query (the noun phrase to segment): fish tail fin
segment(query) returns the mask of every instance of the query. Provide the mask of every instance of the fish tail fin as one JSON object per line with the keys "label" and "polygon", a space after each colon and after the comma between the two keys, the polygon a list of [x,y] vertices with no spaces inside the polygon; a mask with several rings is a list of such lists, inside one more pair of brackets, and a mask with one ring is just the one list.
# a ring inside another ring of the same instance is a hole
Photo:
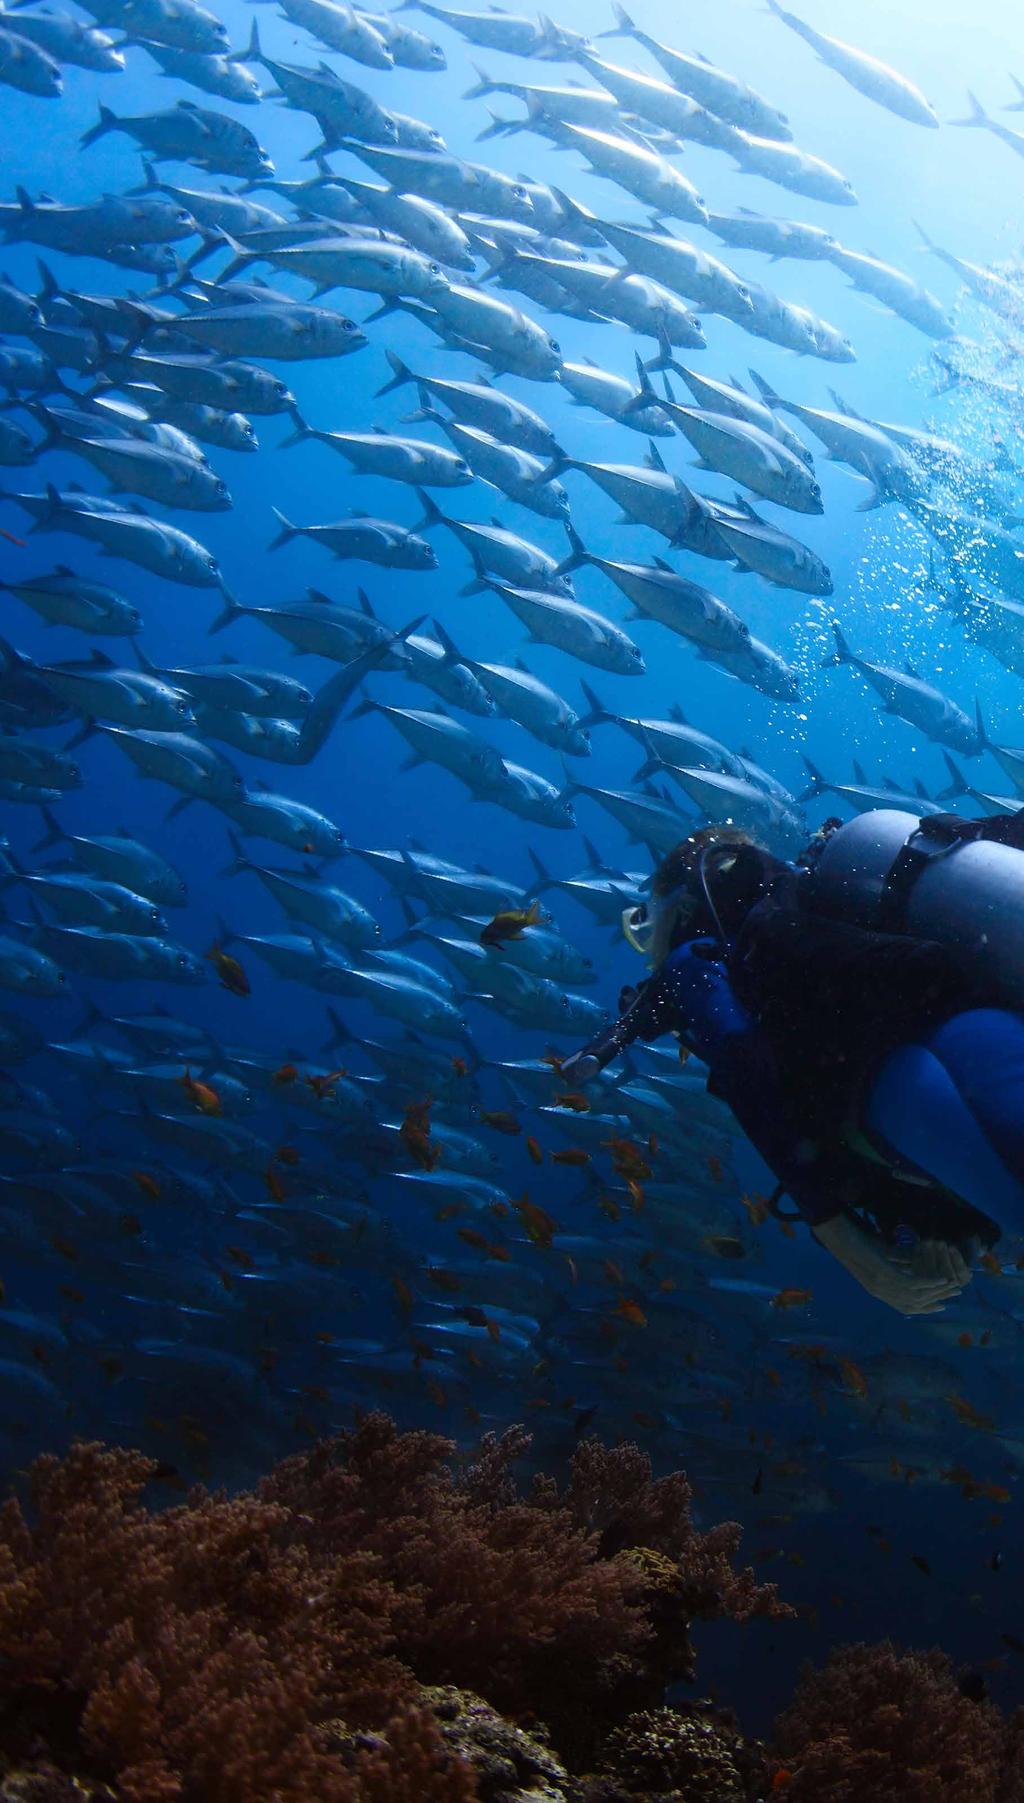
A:
{"label": "fish tail fin", "polygon": [[433,622],[435,633],[449,663],[465,664],[466,660],[440,621],[435,618]]}
{"label": "fish tail fin", "polygon": [[470,63],[478,80],[461,97],[466,100],[481,98],[491,94],[497,90],[499,85],[477,64]]}
{"label": "fish tail fin", "polygon": [[580,685],[588,706],[588,711],[579,721],[580,726],[586,728],[600,724],[613,722],[616,718],[605,706],[590,685],[581,678]]}
{"label": "fish tail fin", "polygon": [[616,0],[612,0],[612,10],[616,21],[615,26],[596,34],[599,39],[623,36],[634,37],[638,36],[638,29],[633,20],[624,7]]}
{"label": "fish tail fin", "polygon": [[484,142],[496,137],[513,135],[527,130],[527,122],[510,119],[503,116],[488,108],[491,123],[476,134],[475,142]]}
{"label": "fish tail fin", "polygon": [[959,127],[977,127],[986,128],[991,126],[992,122],[988,114],[974,93],[968,89],[968,99],[970,110],[967,116],[949,121],[951,125]]}
{"label": "fish tail fin", "polygon": [[297,415],[292,415],[295,422],[293,431],[280,440],[277,449],[289,448],[316,436],[316,431]]}
{"label": "fish tail fin", "polygon": [[831,622],[836,645],[836,652],[823,660],[820,667],[825,668],[835,667],[854,662],[855,658],[838,622],[834,620]]}
{"label": "fish tail fin", "polygon": [[540,473],[536,479],[538,485],[544,485],[559,478],[569,469],[575,467],[575,460],[557,449],[550,462]]}
{"label": "fish tail fin", "polygon": [[229,829],[228,836],[233,858],[218,874],[224,877],[230,877],[241,873],[253,867],[238,836],[233,830]]}
{"label": "fish tail fin", "polygon": [[80,1020],[67,1031],[66,1036],[69,1040],[75,1040],[92,1031],[108,1024],[107,1018],[93,1002],[84,1002],[84,1012]]}
{"label": "fish tail fin", "polygon": [[951,780],[947,787],[937,792],[936,800],[952,800],[960,798],[970,793],[971,786],[951,755],[947,752],[943,753],[944,758]]}
{"label": "fish tail fin", "polygon": [[259,251],[244,248],[225,228],[219,227],[211,235],[217,248],[226,247],[232,252],[232,260],[214,277],[216,286],[221,286],[231,280],[254,260],[259,260]]}
{"label": "fish tail fin", "polygon": [[62,290],[53,273],[42,258],[37,258],[36,263],[41,285],[39,297],[37,297],[44,307],[61,296]]}
{"label": "fish tail fin", "polygon": [[1024,85],[1019,78],[1011,74],[1009,78],[1017,90],[1018,98],[1015,102],[1010,103],[1002,110],[1013,111],[1017,111],[1024,110]]}
{"label": "fish tail fin", "polygon": [[560,562],[555,571],[556,576],[568,574],[593,561],[593,556],[588,550],[572,522],[566,519],[565,526],[571,549],[569,556]]}
{"label": "fish tail fin", "polygon": [[780,404],[781,398],[768,381],[762,377],[750,367],[749,374],[757,390],[765,404],[773,408]]}
{"label": "fish tail fin", "polygon": [[417,487],[416,493],[423,509],[422,517],[410,529],[410,533],[416,533],[448,523],[445,516],[434,500],[424,489]]}
{"label": "fish tail fin", "polygon": [[231,624],[245,612],[244,608],[231,597],[227,596],[225,600],[225,604],[221,611],[214,619],[208,629],[208,633],[212,635],[221,631]]}
{"label": "fish tail fin", "polygon": [[524,893],[529,899],[556,885],[557,881],[549,871],[533,848],[528,846],[527,852],[536,874],[536,879]]}
{"label": "fish tail fin", "polygon": [[951,363],[936,352],[932,352],[932,361],[937,364],[942,373],[937,379],[931,391],[933,396],[940,396],[959,386],[964,379],[963,374]]}
{"label": "fish tail fin", "polygon": [[221,915],[216,914],[216,934],[211,951],[216,947],[222,949],[233,943],[237,942],[240,936],[236,930],[231,927]]}
{"label": "fish tail fin", "polygon": [[34,853],[50,849],[54,846],[65,841],[68,836],[66,831],[62,828],[51,810],[44,805],[40,809],[47,830],[43,837],[32,845],[30,849]]}
{"label": "fish tail fin", "polygon": [[119,122],[116,116],[110,108],[100,102],[99,109],[99,117],[96,124],[81,135],[79,142],[82,149],[87,148],[111,130],[116,130]]}
{"label": "fish tail fin", "polygon": [[273,507],[272,511],[279,523],[280,529],[268,546],[269,551],[275,551],[290,542],[299,535],[302,529],[293,524],[278,508]]}
{"label": "fish tail fin", "polygon": [[331,1029],[329,1036],[318,1049],[320,1054],[331,1053],[339,1049],[344,1045],[353,1042],[354,1036],[335,1009],[328,1005],[327,1014]]}
{"label": "fish tail fin", "polygon": [[975,717],[978,740],[982,749],[988,749],[992,743],[988,735],[981,709],[980,701],[976,696],[975,705]]}
{"label": "fish tail fin", "polygon": [[386,349],[385,354],[393,372],[393,377],[375,392],[375,398],[379,398],[404,385],[415,383],[417,379],[399,355],[391,349]]}
{"label": "fish tail fin", "polygon": [[810,782],[807,788],[801,792],[797,799],[801,804],[811,799],[816,798],[829,791],[831,787],[820,771],[807,755],[803,754],[802,759],[810,777]]}

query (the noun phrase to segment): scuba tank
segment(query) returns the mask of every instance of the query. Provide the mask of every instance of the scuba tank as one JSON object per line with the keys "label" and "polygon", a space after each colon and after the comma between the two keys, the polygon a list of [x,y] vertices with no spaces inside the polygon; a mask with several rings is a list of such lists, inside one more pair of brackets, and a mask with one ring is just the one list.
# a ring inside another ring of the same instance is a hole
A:
{"label": "scuba tank", "polygon": [[971,821],[946,813],[919,819],[905,811],[880,809],[854,817],[829,835],[818,851],[807,880],[806,903],[812,911],[876,931],[910,935],[961,948],[976,955],[980,968],[1004,994],[1008,1007],[1024,1008],[1024,813]]}

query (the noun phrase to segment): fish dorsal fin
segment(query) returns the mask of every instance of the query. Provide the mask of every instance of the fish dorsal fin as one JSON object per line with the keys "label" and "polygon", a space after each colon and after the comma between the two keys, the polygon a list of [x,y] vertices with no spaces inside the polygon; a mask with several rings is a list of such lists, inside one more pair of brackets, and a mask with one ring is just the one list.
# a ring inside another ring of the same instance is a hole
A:
{"label": "fish dorsal fin", "polygon": [[357,592],[361,610],[364,614],[370,618],[376,618],[372,604],[364,589],[360,587]]}
{"label": "fish dorsal fin", "polygon": [[672,567],[662,556],[655,555],[653,559],[654,566],[660,570],[673,574]]}

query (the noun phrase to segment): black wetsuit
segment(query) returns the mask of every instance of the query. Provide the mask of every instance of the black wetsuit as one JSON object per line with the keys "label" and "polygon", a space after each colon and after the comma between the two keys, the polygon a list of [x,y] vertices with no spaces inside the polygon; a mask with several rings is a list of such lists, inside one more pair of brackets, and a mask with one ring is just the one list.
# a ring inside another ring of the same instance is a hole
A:
{"label": "black wetsuit", "polygon": [[955,952],[937,943],[872,932],[810,914],[801,903],[806,874],[754,847],[743,847],[727,873],[713,880],[712,907],[702,901],[659,970],[641,986],[620,1020],[586,1050],[603,1065],[628,1043],[674,1031],[709,1061],[709,1090],[723,1099],[804,1217],[813,1225],[850,1209],[863,1211],[889,1237],[902,1225],[919,1233],[964,1240],[974,1235],[990,1244],[999,1236],[996,1224],[934,1182],[923,1183],[872,1152],[857,1130],[863,1096],[888,1052],[926,1034],[938,1021],[987,1001]]}

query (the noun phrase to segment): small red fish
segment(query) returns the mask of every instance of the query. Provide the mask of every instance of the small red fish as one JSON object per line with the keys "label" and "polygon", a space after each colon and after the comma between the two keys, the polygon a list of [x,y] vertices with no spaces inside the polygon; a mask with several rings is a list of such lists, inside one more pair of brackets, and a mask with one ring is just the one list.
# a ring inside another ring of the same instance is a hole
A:
{"label": "small red fish", "polygon": [[519,1135],[522,1130],[521,1124],[518,1120],[510,1111],[494,1110],[481,1110],[479,1118],[483,1124],[498,1132],[511,1136]]}
{"label": "small red fish", "polygon": [[809,1289],[805,1289],[794,1287],[788,1287],[780,1290],[771,1300],[770,1306],[779,1310],[786,1310],[791,1308],[804,1306],[813,1300],[813,1292]]}
{"label": "small red fish", "polygon": [[210,948],[205,954],[206,959],[214,964],[222,987],[237,996],[244,997],[250,995],[250,986],[248,978],[242,966],[238,960],[223,950],[219,942],[215,940]]}
{"label": "small red fish", "polygon": [[271,1162],[267,1167],[264,1173],[264,1180],[265,1186],[272,1200],[281,1204],[285,1199],[286,1192],[280,1176]]}
{"label": "small red fish", "polygon": [[177,1080],[189,1099],[202,1114],[213,1117],[222,1115],[222,1107],[219,1095],[213,1086],[192,1077],[190,1069],[186,1067],[183,1076]]}
{"label": "small red fish", "polygon": [[307,1074],[304,1079],[319,1101],[329,1099],[333,1094],[335,1084],[347,1076],[347,1070],[342,1067],[329,1073],[323,1074]]}
{"label": "small red fish", "polygon": [[482,930],[478,938],[481,945],[498,949],[506,942],[521,939],[528,928],[538,924],[542,918],[539,901],[534,901],[528,909],[508,909],[498,911]]}

